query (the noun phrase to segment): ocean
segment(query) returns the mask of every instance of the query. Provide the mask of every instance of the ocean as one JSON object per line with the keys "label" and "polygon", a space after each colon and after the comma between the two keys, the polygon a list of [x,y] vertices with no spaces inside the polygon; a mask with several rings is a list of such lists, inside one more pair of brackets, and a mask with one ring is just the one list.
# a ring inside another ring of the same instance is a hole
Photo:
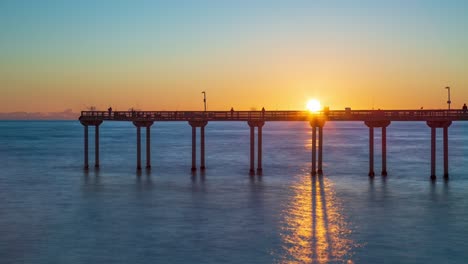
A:
{"label": "ocean", "polygon": [[[77,121],[0,121],[0,263],[294,263],[468,263],[468,123],[454,122],[449,129],[449,157],[450,181],[443,181],[442,131],[438,129],[437,148],[437,181],[430,181],[430,130],[424,122],[394,122],[387,129],[387,177],[380,176],[380,129],[375,130],[375,179],[368,178],[368,129],[362,122],[328,122],[324,129],[324,176],[310,176],[311,130],[306,122],[267,122],[263,128],[263,176],[249,176],[249,126],[243,122],[210,122],[206,128],[206,172],[191,174],[191,127],[185,122],[156,122],[151,129],[152,169],[136,172],[136,128],[129,122],[104,122],[100,127],[100,169],[94,169],[94,128],[90,126],[90,171],[83,170],[83,126]],[[145,165],[145,134],[142,130],[142,158]]]}

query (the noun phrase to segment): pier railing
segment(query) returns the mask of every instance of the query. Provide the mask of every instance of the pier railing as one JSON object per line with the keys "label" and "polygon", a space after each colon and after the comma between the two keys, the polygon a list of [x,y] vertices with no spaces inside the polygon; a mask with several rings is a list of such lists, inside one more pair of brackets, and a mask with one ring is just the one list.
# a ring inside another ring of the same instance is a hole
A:
{"label": "pier railing", "polygon": [[370,121],[374,120],[403,121],[417,121],[446,120],[455,121],[468,120],[468,113],[461,110],[330,110],[328,111],[313,112],[305,111],[108,111],[82,111],[80,120],[100,120],[123,121],[189,121],[194,120],[217,121],[246,121],[253,120],[276,121],[307,121],[313,118],[322,118],[331,121]]}

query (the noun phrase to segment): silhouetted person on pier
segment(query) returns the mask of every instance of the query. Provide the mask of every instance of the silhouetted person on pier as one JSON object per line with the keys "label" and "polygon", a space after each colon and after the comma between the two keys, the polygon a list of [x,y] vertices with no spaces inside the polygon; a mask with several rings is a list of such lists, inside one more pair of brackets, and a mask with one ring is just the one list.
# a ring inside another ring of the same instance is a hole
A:
{"label": "silhouetted person on pier", "polygon": [[108,109],[108,113],[109,117],[111,117],[112,111],[112,107],[109,107]]}
{"label": "silhouetted person on pier", "polygon": [[262,107],[262,117],[264,117],[265,113],[265,109],[266,108]]}
{"label": "silhouetted person on pier", "polygon": [[466,113],[468,109],[467,105],[465,104],[467,103],[465,103],[462,108],[464,114],[465,113]]}
{"label": "silhouetted person on pier", "polygon": [[231,118],[233,118],[234,110],[232,106],[230,111],[231,113]]}

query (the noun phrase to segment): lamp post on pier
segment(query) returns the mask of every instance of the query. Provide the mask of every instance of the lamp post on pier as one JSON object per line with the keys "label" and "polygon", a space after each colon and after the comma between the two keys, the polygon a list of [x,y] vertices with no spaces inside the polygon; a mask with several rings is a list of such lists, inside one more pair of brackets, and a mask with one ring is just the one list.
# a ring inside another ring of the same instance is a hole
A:
{"label": "lamp post on pier", "polygon": [[202,92],[204,96],[203,103],[204,101],[204,110],[206,113],[206,93],[207,92],[203,91]]}
{"label": "lamp post on pier", "polygon": [[450,110],[451,109],[450,104],[451,106],[450,91],[450,87],[449,88],[448,86],[444,88],[448,90],[448,98],[447,102],[448,106],[448,110]]}

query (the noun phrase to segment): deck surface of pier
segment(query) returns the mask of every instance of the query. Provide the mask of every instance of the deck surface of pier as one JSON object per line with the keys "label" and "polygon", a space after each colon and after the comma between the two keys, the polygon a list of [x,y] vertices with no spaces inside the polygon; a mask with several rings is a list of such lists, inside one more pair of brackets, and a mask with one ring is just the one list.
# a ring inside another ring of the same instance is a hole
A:
{"label": "deck surface of pier", "polygon": [[304,111],[203,111],[81,111],[80,120],[85,121],[99,120],[120,121],[190,121],[194,120],[217,121],[247,121],[252,120],[275,121],[308,121],[314,118],[322,118],[328,121],[373,121],[377,120],[382,121],[468,121],[468,113],[461,110],[348,110],[331,110],[312,113],[314,112]]}

